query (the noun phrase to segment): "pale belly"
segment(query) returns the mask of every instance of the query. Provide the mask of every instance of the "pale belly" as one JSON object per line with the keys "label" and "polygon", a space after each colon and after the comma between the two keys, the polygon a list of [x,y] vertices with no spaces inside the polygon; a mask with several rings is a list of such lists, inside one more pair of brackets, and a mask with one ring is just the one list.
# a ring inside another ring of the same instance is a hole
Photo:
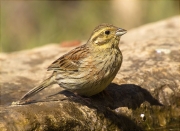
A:
{"label": "pale belly", "polygon": [[87,96],[91,96],[96,94],[104,90],[112,81],[117,73],[117,71],[115,72],[107,72],[106,76],[99,79],[99,78],[94,77],[93,79],[88,78],[84,77],[86,78],[82,80],[83,79],[64,79],[62,83],[62,80],[61,80],[59,85],[64,88],[72,92],[74,92],[80,95]]}

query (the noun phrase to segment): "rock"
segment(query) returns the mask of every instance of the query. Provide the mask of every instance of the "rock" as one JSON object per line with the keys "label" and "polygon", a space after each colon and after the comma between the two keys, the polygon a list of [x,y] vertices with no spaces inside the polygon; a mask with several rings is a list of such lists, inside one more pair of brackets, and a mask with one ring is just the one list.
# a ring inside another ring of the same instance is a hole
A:
{"label": "rock", "polygon": [[120,43],[120,47],[124,57],[122,66],[116,77],[106,90],[106,92],[98,94],[89,98],[84,98],[78,97],[56,85],[51,86],[33,97],[32,101],[30,101],[23,105],[11,105],[11,103],[19,100],[23,94],[27,92],[41,81],[49,76],[52,72],[46,72],[46,68],[56,59],[73,48],[69,47],[64,47],[54,44],[33,49],[10,53],[1,53],[0,56],[1,68],[0,73],[1,95],[0,130],[16,131],[25,130],[103,130],[124,130],[167,129],[178,129],[180,114],[180,44],[180,40],[179,36],[180,32],[180,16],[176,16],[159,22],[148,24],[138,28],[130,30],[127,34],[123,36]]}

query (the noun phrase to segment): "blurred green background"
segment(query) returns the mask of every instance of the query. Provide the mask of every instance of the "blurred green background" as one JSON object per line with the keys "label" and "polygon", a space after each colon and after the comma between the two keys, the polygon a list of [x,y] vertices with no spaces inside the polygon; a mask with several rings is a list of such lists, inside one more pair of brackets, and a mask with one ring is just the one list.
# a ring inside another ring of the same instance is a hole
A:
{"label": "blurred green background", "polygon": [[11,52],[26,49],[32,48],[46,44],[51,43],[59,43],[63,41],[80,40],[86,40],[90,35],[92,31],[95,27],[101,23],[111,23],[117,26],[128,30],[139,26],[148,23],[157,21],[177,15],[179,15],[180,1],[178,0],[127,0],[91,1],[22,1],[7,1],[3,0],[5,1],[1,1],[1,24],[0,28],[1,32],[1,52]]}

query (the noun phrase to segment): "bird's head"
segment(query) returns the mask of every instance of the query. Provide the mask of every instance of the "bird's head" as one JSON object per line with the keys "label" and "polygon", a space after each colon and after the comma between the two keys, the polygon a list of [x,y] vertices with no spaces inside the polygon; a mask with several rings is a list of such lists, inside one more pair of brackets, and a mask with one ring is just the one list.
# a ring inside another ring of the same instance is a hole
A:
{"label": "bird's head", "polygon": [[93,32],[87,44],[90,46],[91,46],[95,47],[94,46],[98,48],[111,48],[113,47],[118,48],[119,41],[121,36],[127,32],[126,30],[119,28],[110,24],[104,24],[106,23],[102,24],[96,27]]}

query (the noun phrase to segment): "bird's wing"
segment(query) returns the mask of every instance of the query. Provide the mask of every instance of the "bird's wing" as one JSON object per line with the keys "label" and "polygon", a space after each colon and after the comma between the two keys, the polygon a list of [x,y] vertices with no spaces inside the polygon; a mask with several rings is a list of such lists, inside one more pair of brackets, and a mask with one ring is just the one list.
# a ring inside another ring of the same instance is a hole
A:
{"label": "bird's wing", "polygon": [[87,57],[89,50],[89,48],[84,45],[79,47],[78,47],[69,52],[61,57],[55,61],[48,67],[48,71],[51,70],[72,70],[77,71],[80,65],[82,60]]}

